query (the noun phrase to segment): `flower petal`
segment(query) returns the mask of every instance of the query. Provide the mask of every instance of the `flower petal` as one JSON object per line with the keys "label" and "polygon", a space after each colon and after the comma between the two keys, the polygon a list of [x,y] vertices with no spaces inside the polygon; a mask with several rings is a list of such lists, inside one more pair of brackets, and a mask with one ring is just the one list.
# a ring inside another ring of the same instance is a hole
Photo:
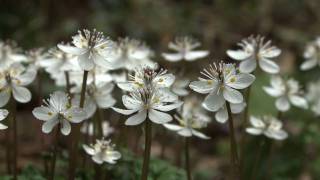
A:
{"label": "flower petal", "polygon": [[243,89],[248,87],[254,82],[255,78],[255,76],[251,74],[240,73],[240,74],[233,76],[227,80],[227,85],[233,88],[238,89]]}
{"label": "flower petal", "polygon": [[182,130],[178,131],[178,134],[185,137],[191,137],[192,136],[192,132],[191,129],[187,128],[183,128]]}
{"label": "flower petal", "polygon": [[137,110],[127,110],[114,107],[112,107],[113,110],[121,114],[127,115],[134,114],[132,113],[139,111]]}
{"label": "flower petal", "polygon": [[5,125],[0,123],[0,130],[3,130],[8,128],[9,127]]}
{"label": "flower petal", "polygon": [[229,118],[228,113],[226,107],[224,107],[218,110],[220,111],[216,112],[215,117],[215,118],[217,121],[217,122],[221,123],[225,123],[228,119]]}
{"label": "flower petal", "polygon": [[246,128],[246,132],[252,135],[258,135],[262,134],[263,130],[262,132],[262,129],[257,128],[253,128],[249,127],[250,128]]}
{"label": "flower petal", "polygon": [[8,116],[9,112],[9,111],[4,109],[0,109],[0,121],[3,120]]}
{"label": "flower petal", "polygon": [[287,98],[285,97],[281,97],[277,99],[275,103],[277,109],[280,111],[284,112],[289,110],[290,108],[290,104]]}
{"label": "flower petal", "polygon": [[292,104],[296,106],[301,108],[306,109],[308,108],[308,103],[306,99],[300,96],[295,95],[291,95],[290,97],[289,95],[289,99]]}
{"label": "flower petal", "polygon": [[196,130],[192,129],[192,134],[202,139],[211,139],[209,138],[211,137],[207,136],[201,132],[200,132]]}
{"label": "flower petal", "polygon": [[122,101],[124,105],[127,109],[134,109],[132,110],[140,109],[142,107],[142,103],[139,101],[127,95],[123,95],[122,97]]}
{"label": "flower petal", "polygon": [[8,103],[11,96],[11,92],[9,88],[4,88],[6,89],[1,89],[0,92],[0,107],[2,107],[6,105]]}
{"label": "flower petal", "polygon": [[184,103],[182,101],[178,101],[178,102],[171,104],[165,105],[167,104],[160,104],[156,106],[153,106],[154,109],[162,111],[170,111],[179,107]]}
{"label": "flower petal", "polygon": [[305,61],[301,64],[300,69],[304,71],[307,70],[311,69],[316,66],[318,62],[316,58],[312,58],[314,59],[309,59]]}
{"label": "flower petal", "polygon": [[58,44],[57,47],[61,50],[66,53],[69,53],[75,55],[81,55],[85,53],[86,51],[87,53],[87,50],[83,48],[80,48],[68,45]]}
{"label": "flower petal", "polygon": [[256,69],[257,63],[256,65],[256,60],[252,58],[245,60],[240,63],[239,68],[240,72],[246,73],[250,73],[252,72]]}
{"label": "flower petal", "polygon": [[226,52],[229,57],[235,60],[243,60],[247,59],[252,55],[246,52],[247,51],[239,50],[227,50],[227,52]]}
{"label": "flower petal", "polygon": [[46,121],[51,120],[55,118],[57,118],[57,113],[56,113],[49,108],[45,106],[39,106],[41,107],[36,107],[32,112],[35,117],[40,120]]}
{"label": "flower petal", "polygon": [[84,144],[83,146],[82,144],[82,146],[86,153],[90,155],[94,155],[95,154],[95,150],[89,146]]}
{"label": "flower petal", "polygon": [[272,74],[276,74],[280,72],[280,69],[278,65],[274,62],[268,59],[264,58],[263,58],[259,60],[259,64],[261,69],[266,72]]}
{"label": "flower petal", "polygon": [[218,83],[218,82],[211,80],[202,80],[200,81],[194,81],[190,83],[189,87],[196,92],[203,94],[205,94],[209,93],[216,90],[214,89],[217,89]]}
{"label": "flower petal", "polygon": [[151,108],[148,112],[148,116],[151,121],[158,124],[162,124],[167,123],[172,120],[172,116],[169,115],[169,114],[162,112],[152,109]]}
{"label": "flower petal", "polygon": [[278,97],[282,95],[283,95],[282,91],[281,91],[278,89],[276,89],[272,87],[263,87],[263,90],[269,95],[273,97]]}
{"label": "flower petal", "polygon": [[178,125],[166,123],[164,124],[163,125],[163,126],[170,130],[175,131],[177,131],[182,129],[185,128]]}
{"label": "flower petal", "polygon": [[251,125],[255,127],[256,128],[264,128],[266,126],[264,122],[260,119],[255,117],[256,116],[252,116],[251,115],[250,120]]}
{"label": "flower petal", "polygon": [[61,126],[63,127],[60,128],[60,132],[64,135],[66,136],[70,134],[71,130],[71,126],[69,122],[66,120],[62,120]]}
{"label": "flower petal", "polygon": [[181,53],[162,53],[162,57],[163,56],[165,60],[172,62],[176,62],[182,60],[183,57]]}
{"label": "flower petal", "polygon": [[228,102],[236,104],[238,103],[242,103],[243,102],[243,98],[242,94],[238,91],[227,86],[226,85],[223,91],[223,96]]}
{"label": "flower petal", "polygon": [[78,58],[79,66],[83,69],[87,71],[89,71],[93,69],[94,67],[94,63],[92,59],[92,58],[89,57],[90,53],[89,52],[85,52],[87,53],[78,56]]}
{"label": "flower petal", "polygon": [[42,126],[42,132],[46,133],[50,133],[54,127],[55,125],[59,123],[58,119],[51,119],[53,120],[49,120],[45,122]]}
{"label": "flower petal", "polygon": [[208,56],[209,52],[210,51],[201,50],[201,51],[199,50],[197,51],[190,51],[186,52],[184,57],[186,60],[187,61],[193,61],[198,59],[203,58],[207,56]]}
{"label": "flower petal", "polygon": [[30,101],[31,99],[31,93],[27,88],[19,86],[13,85],[13,95],[14,99],[21,103],[26,103]]}
{"label": "flower petal", "polygon": [[68,110],[65,115],[68,121],[69,120],[71,122],[75,123],[79,123],[86,119],[87,115],[85,110],[84,112],[84,109],[76,107],[73,107],[69,109]]}
{"label": "flower petal", "polygon": [[203,107],[209,111],[215,112],[224,105],[225,101],[225,100],[222,95],[218,95],[214,93],[212,93],[207,96],[202,104]]}
{"label": "flower petal", "polygon": [[134,115],[130,117],[126,120],[125,125],[131,126],[141,124],[144,120],[145,122],[147,115],[147,111],[145,110],[141,110],[143,111],[140,111]]}
{"label": "flower petal", "polygon": [[158,87],[169,87],[173,84],[175,80],[175,76],[172,74],[167,74],[159,76],[158,76],[153,80],[153,84],[154,82],[157,86]]}

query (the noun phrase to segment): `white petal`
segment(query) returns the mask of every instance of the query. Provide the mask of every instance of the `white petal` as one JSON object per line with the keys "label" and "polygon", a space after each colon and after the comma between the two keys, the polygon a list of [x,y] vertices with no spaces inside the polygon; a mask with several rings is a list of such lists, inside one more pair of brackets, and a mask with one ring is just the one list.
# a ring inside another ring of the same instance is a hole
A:
{"label": "white petal", "polygon": [[98,164],[102,164],[103,162],[103,160],[100,154],[94,154],[96,155],[92,156],[92,160],[96,163]]}
{"label": "white petal", "polygon": [[127,95],[123,95],[122,97],[122,101],[124,105],[127,109],[140,109],[142,107],[142,103],[139,101]]}
{"label": "white petal", "polygon": [[244,102],[236,104],[231,103],[230,106],[231,111],[233,114],[237,114],[242,112],[246,106],[246,103]]}
{"label": "white petal", "polygon": [[13,96],[15,99],[16,100],[21,103],[26,103],[30,101],[31,99],[31,93],[28,89],[24,87],[18,86],[13,85]]}
{"label": "white petal", "polygon": [[222,123],[224,123],[228,120],[229,116],[228,118],[228,113],[226,108],[221,108],[217,113],[216,111],[215,118],[217,121],[217,122]]}
{"label": "white petal", "polygon": [[165,60],[172,62],[176,62],[182,60],[183,57],[181,53],[162,53],[162,57],[163,56]]}
{"label": "white petal", "polygon": [[278,110],[284,112],[284,111],[288,111],[290,109],[290,105],[288,99],[285,97],[281,97],[277,99],[275,103],[276,106]]}
{"label": "white petal", "polygon": [[163,126],[170,130],[175,131],[177,131],[183,129],[183,127],[173,124],[169,124],[167,123],[162,125],[165,125]]}
{"label": "white petal", "polygon": [[32,112],[35,117],[40,120],[46,121],[51,120],[55,118],[57,118],[57,114],[49,108],[44,106],[39,106],[41,107],[36,107]]}
{"label": "white petal", "polygon": [[129,110],[121,109],[113,107],[112,108],[113,110],[121,114],[127,115],[134,114],[132,113],[137,112],[137,110]]}
{"label": "white petal", "polygon": [[0,123],[0,130],[3,130],[8,128],[9,127]]}
{"label": "white petal", "polygon": [[133,87],[132,83],[128,82],[121,82],[117,83],[117,86],[121,89],[125,91],[129,91],[130,92],[134,90],[134,85]]}
{"label": "white petal", "polygon": [[37,72],[35,68],[31,67],[29,67],[27,71],[21,75],[16,78],[20,81],[19,84],[20,86],[24,86],[28,85],[33,82],[34,78],[35,79]]}
{"label": "white petal", "polygon": [[275,74],[279,73],[280,69],[278,65],[274,62],[268,59],[263,58],[259,60],[259,64],[261,69],[266,72],[271,74]]}
{"label": "white petal", "polygon": [[67,119],[71,122],[75,123],[79,123],[84,120],[85,120],[87,116],[86,111],[85,111],[81,108],[75,107],[73,107],[67,110],[66,115],[65,115]]}
{"label": "white petal", "polygon": [[203,58],[207,56],[208,56],[209,52],[210,51],[202,51],[198,50],[200,51],[190,51],[186,52],[185,57],[186,60],[189,61],[193,61],[198,59]]}
{"label": "white petal", "polygon": [[289,95],[289,99],[292,104],[298,107],[306,109],[308,108],[308,103],[306,99],[300,96],[294,95],[290,96]]}
{"label": "white petal", "polygon": [[93,69],[94,67],[94,63],[92,59],[93,58],[89,58],[89,52],[86,53],[78,56],[79,66],[83,69],[87,71],[89,71]]}
{"label": "white petal", "polygon": [[203,107],[209,111],[215,112],[225,104],[225,101],[222,95],[213,94],[213,93],[207,96],[202,104]]}
{"label": "white petal", "polygon": [[256,60],[255,60],[252,58],[245,60],[241,62],[239,66],[240,72],[246,73],[250,73],[254,71],[256,69],[257,63],[256,65]]}
{"label": "white petal", "polygon": [[[68,97],[66,93],[61,91],[55,91],[50,97],[50,98],[49,102],[51,106],[55,108],[57,110],[65,110],[67,108],[68,102]],[[80,98],[79,96],[79,100],[80,102]]]}
{"label": "white petal", "polygon": [[272,87],[263,87],[263,90],[269,95],[273,97],[278,97],[282,95],[283,94],[282,91],[281,91],[278,89],[276,89]]}
{"label": "white petal", "polygon": [[258,128],[246,128],[246,132],[253,135],[258,135],[262,134],[262,130]]}
{"label": "white petal", "polygon": [[9,113],[10,112],[4,109],[0,109],[0,121],[3,120],[8,116]]}
{"label": "white petal", "polygon": [[252,55],[246,52],[247,51],[239,50],[227,50],[227,52],[226,52],[229,57],[236,60],[243,60],[247,59]]}
{"label": "white petal", "polygon": [[56,45],[58,46],[58,48],[66,53],[69,53],[75,55],[81,55],[83,54],[88,50],[80,48],[72,46],[60,44]]}
{"label": "white petal", "polygon": [[286,132],[282,130],[278,130],[280,131],[275,131],[272,133],[272,137],[277,140],[283,140],[287,138],[288,136],[287,132]]}
{"label": "white petal", "polygon": [[143,110],[130,117],[126,120],[125,125],[131,126],[141,124],[144,120],[145,122],[145,120],[147,116],[147,111],[145,110]]}
{"label": "white petal", "polygon": [[155,106],[153,106],[153,108],[161,111],[170,111],[179,107],[184,103],[180,101],[172,104],[170,104],[166,105],[162,104]]}
{"label": "white petal", "polygon": [[82,144],[82,146],[86,153],[90,155],[94,155],[95,154],[95,150],[89,146],[84,144],[83,146]]}
{"label": "white petal", "polygon": [[318,59],[313,58],[315,59],[309,59],[303,62],[300,67],[301,70],[307,70],[311,69],[316,66],[318,61],[316,60]]}
{"label": "white petal", "polygon": [[238,91],[227,86],[226,85],[223,91],[223,97],[228,101],[231,103],[236,103],[234,104],[241,103],[243,102],[243,98],[242,94]]}
{"label": "white petal", "polygon": [[178,131],[178,134],[185,137],[191,137],[192,136],[192,132],[191,129],[187,128],[183,128],[182,130]]}
{"label": "white petal", "polygon": [[273,58],[279,56],[281,54],[281,50],[275,47],[271,47],[269,48],[268,48],[260,52],[260,54],[262,57],[269,58]]}
{"label": "white petal", "polygon": [[210,80],[204,80],[200,81],[194,81],[190,83],[189,87],[193,90],[197,92],[202,94],[206,94],[210,92],[215,90],[217,87],[218,83],[214,81]]}
{"label": "white petal", "polygon": [[8,103],[11,96],[11,91],[8,89],[3,89],[1,90],[0,91],[0,107],[2,107],[6,105]]}
{"label": "white petal", "polygon": [[95,98],[97,105],[98,103],[99,108],[106,109],[111,107],[115,105],[116,101],[111,95],[106,95],[102,96],[96,96],[96,98]]}
{"label": "white petal", "polygon": [[169,87],[174,83],[175,77],[173,74],[164,74],[166,75],[158,76],[152,81],[158,86],[156,87]]}
{"label": "white petal", "polygon": [[[233,79],[232,77],[227,81],[227,85],[233,88],[238,89],[243,89],[248,87],[254,82],[255,78],[255,76],[250,74],[240,73],[240,74],[233,76]],[[229,80],[231,80],[236,80],[233,82]]]}
{"label": "white petal", "polygon": [[211,138],[202,133],[193,129],[192,130],[192,134],[202,139],[209,139]]}
{"label": "white petal", "polygon": [[42,126],[42,132],[46,133],[50,133],[56,124],[58,124],[59,121],[56,119],[51,119],[53,120],[46,121]]}
{"label": "white petal", "polygon": [[152,109],[150,109],[148,113],[148,116],[151,121],[158,124],[162,124],[167,123],[172,120],[172,118],[169,114],[162,112]]}
{"label": "white petal", "polygon": [[264,128],[265,126],[264,122],[260,119],[253,116],[252,117],[251,115],[250,120],[251,125],[257,128]]}

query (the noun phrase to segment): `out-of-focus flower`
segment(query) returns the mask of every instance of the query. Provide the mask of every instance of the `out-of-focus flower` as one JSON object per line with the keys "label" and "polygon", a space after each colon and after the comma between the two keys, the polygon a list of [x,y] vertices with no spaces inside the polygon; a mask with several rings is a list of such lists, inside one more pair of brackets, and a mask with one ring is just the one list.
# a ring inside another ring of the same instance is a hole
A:
{"label": "out-of-focus flower", "polygon": [[44,60],[46,60],[48,58],[48,54],[47,53],[44,49],[45,48],[34,48],[36,49],[32,49],[28,51],[27,51],[26,55],[26,59],[27,63],[34,66],[38,69],[43,68],[43,64]]}
{"label": "out-of-focus flower", "polygon": [[71,127],[70,122],[73,123],[79,123],[85,119],[86,115],[85,111],[81,108],[75,107],[70,104],[69,103],[69,98],[67,94],[58,90],[51,95],[49,99],[45,100],[44,101],[45,106],[36,107],[32,112],[35,117],[40,120],[45,121],[45,122],[42,127],[42,131],[45,133],[50,133],[54,127],[56,125],[60,123],[61,127],[60,131],[64,135],[68,135],[71,131]]}
{"label": "out-of-focus flower", "polygon": [[[92,136],[94,135],[94,123],[90,122],[91,123],[84,123],[81,128],[81,132],[85,134],[89,134],[87,135]],[[108,136],[114,132],[114,128],[110,126],[110,125],[108,121],[103,121],[102,126],[103,132],[103,136],[106,137]]]}
{"label": "out-of-focus flower", "polygon": [[125,68],[126,69],[130,71],[132,71],[141,66],[146,65],[151,66],[155,64],[151,61],[151,57],[153,56],[153,51],[141,41],[135,39],[131,39],[127,37],[125,38],[120,38],[113,49],[109,58],[110,63],[111,62],[113,69]]}
{"label": "out-of-focus flower", "polygon": [[278,65],[274,62],[270,60],[277,57],[282,53],[280,49],[276,47],[271,45],[271,40],[264,42],[264,37],[263,37],[259,35],[255,37],[254,36],[250,36],[249,38],[244,39],[239,43],[237,44],[242,48],[239,50],[228,50],[227,53],[228,56],[235,60],[241,61],[240,64],[240,68],[239,66],[240,71],[245,73],[249,73],[253,72],[256,68],[258,63],[261,69],[266,72],[272,74],[274,74],[279,73],[280,69]]}
{"label": "out-of-focus flower", "polygon": [[114,151],[115,145],[111,144],[111,141],[109,140],[107,141],[103,139],[101,140],[96,140],[96,143],[89,146],[87,145],[83,145],[83,147],[87,154],[91,155],[94,162],[98,164],[103,164],[101,163],[106,162],[110,164],[115,164],[117,160],[119,160],[121,157],[121,153],[115,150]]}
{"label": "out-of-focus flower", "polygon": [[6,69],[7,68],[11,66],[11,64],[16,63],[25,62],[27,58],[26,57],[25,55],[21,53],[21,49],[17,46],[16,42],[12,41],[8,41],[4,42],[0,40],[0,70]]}
{"label": "out-of-focus flower", "polygon": [[[0,121],[4,120],[8,115],[10,113],[8,111],[4,109],[0,109]],[[0,130],[3,130],[9,128],[5,125],[0,123]]]}
{"label": "out-of-focus flower", "polygon": [[306,99],[302,96],[302,92],[300,91],[299,82],[293,79],[292,78],[287,80],[283,79],[279,76],[275,76],[271,78],[271,86],[269,87],[263,87],[264,91],[268,94],[273,97],[276,97],[277,99],[275,103],[277,109],[282,112],[287,111],[290,109],[290,103],[295,106],[306,109],[308,108],[308,104]]}
{"label": "out-of-focus flower", "polygon": [[[224,123],[229,119],[229,115],[228,114],[226,105],[224,105],[216,112],[215,117],[215,119],[220,123]],[[246,103],[244,102],[236,104],[230,103],[230,105],[231,113],[234,114],[238,114],[242,112],[246,106]]]}
{"label": "out-of-focus flower", "polygon": [[203,139],[208,139],[211,138],[202,133],[197,130],[201,129],[206,127],[208,122],[210,121],[210,117],[205,113],[203,109],[200,108],[198,99],[196,97],[192,97],[186,99],[183,106],[182,107],[174,117],[178,121],[179,125],[167,123],[163,125],[168,129],[175,131],[180,135],[186,137],[196,136]]}
{"label": "out-of-focus flower", "polygon": [[189,92],[187,89],[190,82],[188,79],[178,78],[174,81],[174,82],[171,87],[172,92],[179,96],[186,96],[190,93]]}
{"label": "out-of-focus flower", "polygon": [[96,65],[108,68],[113,68],[107,59],[107,57],[112,49],[114,43],[103,35],[103,33],[95,30],[91,31],[85,29],[81,31],[78,31],[78,34],[72,37],[73,41],[72,42],[73,46],[65,44],[58,44],[58,48],[67,53],[73,54],[74,55],[78,57],[79,66],[84,70],[88,71],[94,68],[95,66]]}
{"label": "out-of-focus flower", "polygon": [[204,57],[208,56],[209,52],[210,51],[200,50],[194,50],[202,44],[200,42],[190,37],[177,37],[174,42],[170,42],[168,46],[170,47],[168,48],[174,51],[177,51],[177,53],[162,53],[162,55],[166,61],[175,62],[183,60],[190,61],[194,61],[198,59],[204,58]]}
{"label": "out-of-focus flower", "polygon": [[10,65],[7,69],[0,71],[0,107],[2,107],[7,104],[12,94],[15,100],[21,103],[26,103],[30,101],[31,99],[31,93],[28,89],[24,87],[32,83],[36,76],[37,71],[35,67],[33,66],[29,66],[26,68],[22,65],[19,63],[15,63]]}
{"label": "out-of-focus flower", "polygon": [[194,81],[189,84],[190,88],[195,91],[202,94],[209,94],[205,99],[201,106],[210,111],[215,112],[225,105],[225,102],[228,101],[229,103],[238,104],[243,102],[243,95],[236,89],[242,89],[246,88],[252,84],[255,79],[254,75],[243,73],[238,73],[236,69],[234,64],[228,64],[220,62],[219,64],[215,64],[211,65],[208,69],[204,69],[201,73],[205,78],[199,78],[199,81]]}
{"label": "out-of-focus flower", "polygon": [[260,118],[256,118],[258,117],[251,116],[250,118],[250,122],[252,126],[253,127],[250,127],[246,128],[246,132],[253,135],[260,135],[262,134],[268,137],[269,138],[277,140],[283,140],[287,138],[288,136],[287,132],[282,129],[283,126],[281,121],[280,121],[274,117],[270,116],[263,116]]}
{"label": "out-of-focus flower", "polygon": [[320,116],[320,80],[317,81],[308,83],[307,88],[306,98],[310,105],[310,109],[314,112],[316,116]]}
{"label": "out-of-focus flower", "polygon": [[161,91],[145,87],[137,90],[129,93],[131,95],[123,95],[122,98],[123,103],[127,110],[113,107],[116,112],[126,115],[130,115],[136,113],[127,119],[125,123],[127,125],[136,125],[140,124],[145,121],[147,117],[153,122],[159,124],[167,123],[172,120],[172,116],[164,112],[170,111],[177,108],[182,105],[182,102],[178,100],[174,97],[170,96],[163,91]]}
{"label": "out-of-focus flower", "polygon": [[320,37],[317,37],[314,41],[310,42],[306,47],[303,55],[305,59],[305,62],[302,63],[300,67],[301,70],[308,70],[320,65]]}

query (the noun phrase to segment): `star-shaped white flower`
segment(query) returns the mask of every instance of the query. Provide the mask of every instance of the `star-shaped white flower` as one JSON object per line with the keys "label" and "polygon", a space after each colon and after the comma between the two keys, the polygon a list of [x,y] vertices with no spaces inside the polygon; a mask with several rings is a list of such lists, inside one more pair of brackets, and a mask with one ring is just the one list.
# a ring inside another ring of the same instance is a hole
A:
{"label": "star-shaped white flower", "polygon": [[71,131],[71,127],[70,122],[73,123],[79,123],[83,121],[86,117],[86,115],[85,111],[81,108],[75,107],[70,104],[69,103],[69,98],[67,94],[63,92],[59,91],[57,91],[52,94],[48,100],[44,100],[44,102],[45,106],[36,107],[32,112],[35,117],[40,120],[45,121],[45,122],[42,126],[42,131],[45,133],[50,133],[54,127],[56,125],[60,123],[61,130],[60,128],[60,130],[63,135],[68,135]]}
{"label": "star-shaped white flower", "polygon": [[25,67],[19,63],[15,63],[10,65],[10,67],[4,70],[0,70],[0,107],[2,107],[7,104],[12,94],[15,100],[21,103],[26,103],[30,101],[31,99],[31,93],[28,89],[24,87],[32,83],[36,76],[37,72],[35,67],[31,66]]}
{"label": "star-shaped white flower", "polygon": [[191,61],[195,61],[195,60],[203,58],[209,55],[209,51],[203,50],[194,50],[202,44],[200,42],[190,37],[177,37],[174,42],[170,42],[169,45],[169,49],[173,50],[174,51],[178,51],[175,53],[162,53],[162,57],[163,56],[165,60],[172,62],[177,62],[182,60]]}
{"label": "star-shaped white flower", "polygon": [[177,108],[182,105],[181,101],[177,100],[177,98],[169,95],[163,91],[161,91],[154,89],[146,88],[142,88],[132,92],[130,92],[130,95],[122,95],[122,99],[124,106],[128,109],[121,109],[113,107],[113,109],[117,112],[125,115],[129,115],[134,114],[126,120],[125,125],[133,126],[134,125],[138,125],[144,122],[147,118],[153,122],[159,124],[167,123],[173,119],[167,112]]}
{"label": "star-shaped white flower", "polygon": [[87,145],[83,145],[83,147],[87,154],[91,155],[94,162],[98,164],[103,164],[101,163],[106,162],[110,164],[115,164],[117,160],[119,160],[121,157],[121,153],[115,150],[114,151],[115,145],[111,144],[111,141],[109,140],[107,141],[103,139],[101,140],[96,140],[96,143],[89,146]]}
{"label": "star-shaped white flower", "polygon": [[317,65],[320,66],[320,37],[317,37],[314,41],[310,42],[306,47],[303,55],[305,59],[305,61],[301,64],[300,69],[305,71],[313,68],[317,66]]}
{"label": "star-shaped white flower", "polygon": [[237,44],[242,48],[239,50],[228,50],[227,53],[228,56],[235,60],[241,61],[240,64],[240,68],[239,66],[240,71],[245,73],[249,73],[253,72],[256,68],[258,62],[258,64],[262,70],[266,72],[271,74],[275,74],[279,73],[280,69],[278,65],[270,59],[273,59],[277,57],[281,54],[281,50],[280,49],[276,47],[271,45],[271,41],[264,42],[264,37],[262,37],[258,35],[259,36],[253,37],[255,36],[251,36],[248,38],[244,39],[239,43]]}
{"label": "star-shaped white flower", "polygon": [[287,132],[282,129],[283,125],[282,122],[275,118],[271,116],[263,116],[260,118],[256,118],[258,117],[251,116],[250,118],[250,122],[252,126],[253,127],[250,127],[246,128],[246,132],[253,135],[260,135],[262,134],[268,137],[269,138],[277,140],[283,140],[287,138],[288,136]]}
{"label": "star-shaped white flower", "polygon": [[210,121],[210,117],[207,116],[204,111],[200,108],[198,99],[196,97],[192,97],[186,99],[180,111],[174,116],[177,121],[178,121],[178,125],[174,124],[170,124],[168,123],[164,124],[165,127],[170,130],[175,131],[180,135],[185,137],[189,137],[194,136],[204,139],[208,139],[211,138],[202,133],[197,130],[201,129],[207,126],[208,122]]}
{"label": "star-shaped white flower", "polygon": [[273,76],[271,79],[271,86],[267,87],[263,87],[264,91],[271,96],[277,98],[275,104],[277,109],[282,112],[287,111],[290,109],[290,104],[294,105],[294,106],[306,109],[308,108],[308,104],[306,99],[302,96],[299,85],[298,81],[297,81],[293,79],[292,78],[287,80],[283,79],[279,76]]}
{"label": "star-shaped white flower", "polygon": [[[0,109],[0,121],[4,120],[8,115],[10,113],[8,111],[4,109]],[[0,123],[0,130],[3,130],[9,128],[5,125]]]}
{"label": "star-shaped white flower", "polygon": [[108,56],[113,47],[113,42],[104,36],[102,32],[99,32],[95,30],[91,31],[85,29],[81,31],[78,31],[78,34],[72,37],[73,41],[72,42],[73,46],[65,44],[58,44],[58,48],[67,53],[69,53],[77,56],[80,67],[84,70],[88,71],[94,68],[95,66],[96,65],[108,68],[112,68],[110,64],[107,59]]}
{"label": "star-shaped white flower", "polygon": [[243,73],[238,73],[236,69],[234,64],[228,64],[220,62],[219,64],[215,64],[211,65],[208,69],[204,69],[201,73],[205,78],[199,78],[199,81],[194,81],[190,83],[189,87],[193,90],[199,93],[204,94],[209,94],[205,99],[201,106],[210,111],[215,112],[224,106],[226,101],[230,102],[228,103],[238,104],[243,102],[243,95],[237,90],[246,88],[252,84],[255,79],[254,75]]}

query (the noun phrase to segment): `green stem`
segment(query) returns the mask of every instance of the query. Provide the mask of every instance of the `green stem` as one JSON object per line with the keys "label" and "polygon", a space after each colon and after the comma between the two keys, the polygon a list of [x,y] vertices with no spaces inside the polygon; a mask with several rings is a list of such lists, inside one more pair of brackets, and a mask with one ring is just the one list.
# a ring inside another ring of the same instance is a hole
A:
{"label": "green stem", "polygon": [[141,180],[147,180],[148,178],[149,163],[150,159],[151,146],[152,138],[152,125],[150,121],[151,120],[146,119],[145,122],[145,145],[144,156],[142,172]]}
{"label": "green stem", "polygon": [[230,133],[230,138],[231,156],[232,169],[232,173],[231,175],[232,179],[238,179],[239,177],[239,171],[240,173],[239,164],[239,160],[238,156],[237,145],[235,135],[235,130],[234,128],[232,114],[229,102],[226,102],[226,106],[228,113],[229,118],[228,122]]}
{"label": "green stem", "polygon": [[257,152],[255,157],[254,162],[252,169],[251,179],[254,180],[258,179],[257,174],[258,176],[258,172],[259,168],[258,170],[259,163],[263,149],[264,143],[265,142],[265,138],[263,138],[259,144],[258,148],[256,152]]}
{"label": "green stem", "polygon": [[13,133],[13,163],[13,179],[16,180],[17,180],[18,173],[17,164],[17,152],[18,148],[17,135],[17,129],[16,112],[16,102],[14,98],[12,96],[10,100],[11,106],[11,110],[10,112],[12,121]]}
{"label": "green stem", "polygon": [[49,180],[54,180],[55,171],[56,161],[58,149],[59,134],[60,128],[60,123],[59,123],[56,130],[54,140],[53,154],[51,166],[51,172],[50,172],[51,174]]}
{"label": "green stem", "polygon": [[99,138],[102,138],[103,136],[103,128],[102,124],[103,120],[102,118],[103,118],[101,109],[99,108],[98,108],[96,113],[97,121],[97,132],[98,132],[97,134]]}
{"label": "green stem", "polygon": [[186,137],[185,140],[185,166],[187,175],[187,179],[190,180],[192,180],[190,165],[189,156],[189,137]]}
{"label": "green stem", "polygon": [[[78,124],[74,125],[74,128],[72,136],[72,141],[70,150],[70,154],[69,171],[69,180],[74,180],[75,178],[76,167],[78,154],[77,152],[78,140],[79,140],[80,128],[81,124]],[[79,108],[83,108],[84,106],[85,99],[86,87],[87,83],[88,71],[84,71],[82,85]]]}
{"label": "green stem", "polygon": [[72,95],[70,90],[71,88],[70,80],[69,73],[70,72],[66,71],[64,72],[66,84],[66,91],[69,97],[69,104],[71,104],[71,101]]}

